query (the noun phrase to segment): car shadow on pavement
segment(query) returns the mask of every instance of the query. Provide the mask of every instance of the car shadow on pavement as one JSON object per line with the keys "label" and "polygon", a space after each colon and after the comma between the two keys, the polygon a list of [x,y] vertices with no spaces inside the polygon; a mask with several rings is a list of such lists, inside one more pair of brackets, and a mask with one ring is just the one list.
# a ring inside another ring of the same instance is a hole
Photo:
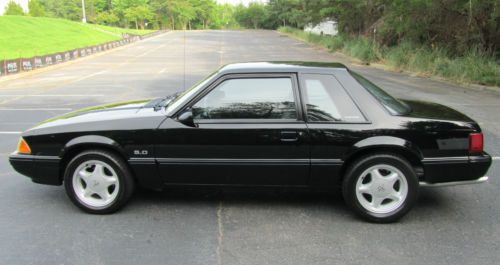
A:
{"label": "car shadow on pavement", "polygon": [[[158,191],[138,189],[128,205],[116,214],[134,215],[148,213],[152,207],[156,210],[189,209],[198,210],[215,208],[222,202],[225,208],[240,209],[244,210],[257,211],[264,209],[276,211],[295,211],[302,213],[309,213],[313,215],[349,221],[364,222],[352,213],[345,203],[340,192],[313,192],[282,189],[264,190],[240,189],[208,189],[168,188],[163,191]],[[444,189],[432,189],[426,188],[421,190],[417,204],[410,214],[425,218],[439,218],[444,213],[453,214],[454,208],[458,207],[455,200],[451,199],[453,191]],[[63,211],[72,209],[76,212],[80,212],[77,208],[72,206],[68,200],[62,187],[46,187],[43,192],[30,192],[29,200],[51,205],[52,211]],[[413,218],[405,218],[402,220],[410,220]]]}
{"label": "car shadow on pavement", "polygon": [[[253,210],[258,211],[264,209],[273,209],[277,211],[284,211],[297,210],[297,212],[301,212],[311,213],[320,216],[328,215],[330,217],[347,221],[363,221],[352,213],[344,201],[340,192],[319,192],[301,191],[281,189],[269,190],[257,190],[245,189],[241,190],[227,189],[222,190],[202,189],[168,188],[163,191],[153,191],[141,189],[134,196],[129,207],[126,207],[126,212],[153,206],[158,209],[164,207],[168,208],[173,205],[178,206],[198,208],[201,207],[215,207],[222,202],[225,208],[238,208],[242,210]],[[446,198],[446,194],[436,189],[422,189],[417,204],[411,213],[415,214],[434,215],[426,217],[439,217],[440,213],[449,211],[452,206]],[[403,220],[409,220],[408,217]]]}

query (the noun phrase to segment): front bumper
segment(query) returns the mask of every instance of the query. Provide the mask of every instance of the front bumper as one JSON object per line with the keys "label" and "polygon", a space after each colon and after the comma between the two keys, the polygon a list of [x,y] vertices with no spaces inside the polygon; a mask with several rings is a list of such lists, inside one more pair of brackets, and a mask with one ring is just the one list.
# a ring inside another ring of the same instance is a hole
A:
{"label": "front bumper", "polygon": [[486,153],[474,156],[454,157],[427,158],[422,161],[424,169],[424,175],[422,180],[421,178],[421,186],[442,186],[479,183],[485,182],[489,178],[485,175],[492,163],[492,157]]}
{"label": "front bumper", "polygon": [[13,168],[18,172],[32,179],[33,182],[41,184],[54,185],[62,185],[62,180],[60,176],[60,158],[56,156],[45,156],[29,155],[19,154],[16,152],[9,155],[9,161]]}

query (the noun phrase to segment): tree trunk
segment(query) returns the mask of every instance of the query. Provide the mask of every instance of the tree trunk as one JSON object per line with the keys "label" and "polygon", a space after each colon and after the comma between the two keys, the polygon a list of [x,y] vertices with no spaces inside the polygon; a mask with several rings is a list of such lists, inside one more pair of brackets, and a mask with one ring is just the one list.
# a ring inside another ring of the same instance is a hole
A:
{"label": "tree trunk", "polygon": [[138,22],[136,18],[135,22],[136,30],[138,30]]}

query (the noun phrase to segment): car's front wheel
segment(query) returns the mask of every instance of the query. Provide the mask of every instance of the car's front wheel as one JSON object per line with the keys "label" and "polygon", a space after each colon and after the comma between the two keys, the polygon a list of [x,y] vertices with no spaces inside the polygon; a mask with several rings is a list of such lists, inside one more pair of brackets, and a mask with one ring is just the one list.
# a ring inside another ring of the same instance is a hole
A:
{"label": "car's front wheel", "polygon": [[417,177],[413,168],[404,158],[394,155],[386,154],[374,154],[360,159],[355,162],[347,169],[343,184],[343,196],[348,205],[357,213],[366,219],[376,222],[392,222],[397,220],[403,216],[412,208],[416,201],[418,196],[418,182]]}
{"label": "car's front wheel", "polygon": [[134,189],[134,181],[130,172],[127,166],[120,157],[111,152],[100,150],[92,150],[82,152],[73,158],[68,164],[65,172],[64,179],[66,193],[75,205],[87,212],[97,214],[107,214],[115,212],[123,206],[130,198]]}

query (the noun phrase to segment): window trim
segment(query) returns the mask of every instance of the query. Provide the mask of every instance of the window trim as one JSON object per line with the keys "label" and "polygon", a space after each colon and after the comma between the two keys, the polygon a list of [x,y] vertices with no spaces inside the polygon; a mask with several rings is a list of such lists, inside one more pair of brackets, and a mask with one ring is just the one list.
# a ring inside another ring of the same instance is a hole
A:
{"label": "window trim", "polygon": [[[392,116],[402,116],[406,115],[411,112],[411,107],[406,104],[390,94],[382,88],[377,85],[365,77],[358,73],[350,70],[348,71],[352,79],[363,88],[379,105],[388,114]],[[408,110],[409,112],[405,114],[406,113],[399,113],[401,114],[396,113],[392,113],[388,107],[378,98],[367,88],[356,78],[356,75],[367,81],[386,93],[400,103],[409,108]]]}
{"label": "window trim", "polygon": [[305,122],[311,124],[372,124],[372,121],[368,117],[355,98],[348,89],[346,89],[340,80],[332,73],[320,73],[309,72],[305,73],[299,73],[300,85],[300,89],[301,97],[305,97],[305,93],[301,92],[306,88],[305,80],[307,75],[317,75],[330,76],[334,78],[352,101],[363,117],[365,121],[350,122],[346,121],[309,121],[307,113],[307,104],[305,98],[303,99],[301,107],[303,108],[304,118]]}
{"label": "window trim", "polygon": [[234,74],[226,74],[219,77],[203,89],[176,112],[172,117],[176,117],[187,109],[191,108],[210,92],[224,82],[228,80],[235,79],[284,78],[290,78],[292,83],[292,89],[295,102],[296,118],[295,120],[291,119],[217,119],[195,120],[195,123],[200,124],[222,124],[220,123],[229,124],[251,124],[274,123],[304,123],[304,118],[303,111],[301,107],[302,104],[300,96],[298,95],[299,91],[297,73],[236,73]]}

